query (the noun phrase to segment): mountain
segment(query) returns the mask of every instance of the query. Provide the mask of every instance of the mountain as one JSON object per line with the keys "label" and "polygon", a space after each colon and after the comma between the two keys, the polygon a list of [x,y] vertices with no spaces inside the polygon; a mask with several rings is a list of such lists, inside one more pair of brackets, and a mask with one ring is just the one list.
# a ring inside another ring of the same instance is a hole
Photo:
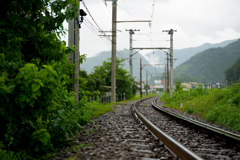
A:
{"label": "mountain", "polygon": [[[107,59],[111,57],[111,51],[103,51],[105,52],[101,52],[95,56],[87,59],[84,63],[80,65],[80,69],[83,70],[87,71],[88,74],[90,74],[95,65],[96,66],[102,65],[102,62],[107,60]],[[139,79],[140,75],[140,57],[142,60],[142,64],[149,64],[149,63],[144,57],[144,56],[139,53],[138,53],[133,56],[133,77]],[[164,72],[164,69],[162,65],[161,67],[163,68],[156,67],[149,65],[143,67],[142,74],[143,79],[145,82],[146,76],[146,71],[148,71],[148,73],[156,73]],[[127,49],[123,49],[125,50],[120,51],[117,53],[117,57],[121,58],[124,57],[124,58],[129,57],[129,50]],[[123,68],[128,70],[129,72],[129,63],[128,59],[126,59],[125,64],[123,67]],[[152,75],[155,76],[156,74]],[[135,51],[132,52],[135,53]],[[151,76],[150,74],[149,78]]]}
{"label": "mountain", "polygon": [[211,48],[201,52],[193,56],[188,60],[180,65],[174,69],[174,74],[175,76],[184,75],[197,78],[198,82],[207,82],[211,81],[215,83],[216,82],[221,81],[219,80],[225,81],[225,77],[224,72],[236,62],[239,57],[240,59],[240,39],[230,44],[229,44],[225,47]]}
{"label": "mountain", "polygon": [[[174,62],[174,68],[175,68],[181,64],[186,61],[191,57],[195,55],[200,52],[201,52],[210,48],[213,48],[224,47],[233,42],[238,41],[236,40],[228,40],[223,42],[214,44],[206,43],[200,46],[196,47],[189,48],[183,49],[177,49],[173,50],[173,57],[177,59]],[[149,61],[150,60],[155,59],[156,63],[166,62],[166,57],[167,57],[164,52],[157,50],[157,51],[149,53],[145,55],[147,60]]]}
{"label": "mountain", "polygon": [[[174,58],[178,58],[174,62],[174,68],[176,67],[198,53],[210,48],[224,47],[229,44],[237,40],[229,40],[223,42],[214,44],[206,43],[200,46],[191,48],[181,49],[177,49],[173,51],[174,57]],[[140,76],[140,60],[138,59],[142,58],[142,64],[157,63],[155,64],[162,63],[166,63],[166,56],[164,52],[157,50],[158,51],[151,52],[147,54],[144,56],[139,53],[135,54],[133,57],[133,77],[135,78],[139,78]],[[111,57],[111,51],[104,51],[99,53],[95,56],[87,59],[84,63],[80,65],[80,69],[87,71],[88,74],[91,73],[92,69],[96,66],[102,65],[102,62],[107,59]],[[149,73],[156,73],[164,72],[163,65],[162,67],[161,65],[162,69],[156,68],[153,66],[145,66],[142,75],[143,73],[143,79],[145,79],[146,75],[146,71],[147,69]],[[117,52],[117,56],[121,58],[122,57],[128,58],[129,56],[129,51],[128,49],[124,49],[124,50]],[[124,67],[125,70],[126,68],[129,72],[129,59],[126,59]],[[153,77],[157,76],[155,75],[157,74],[153,74]],[[134,54],[137,51],[133,51]]]}
{"label": "mountain", "polygon": [[239,81],[240,73],[240,57],[232,66],[225,71],[226,80],[229,82],[235,81]]}

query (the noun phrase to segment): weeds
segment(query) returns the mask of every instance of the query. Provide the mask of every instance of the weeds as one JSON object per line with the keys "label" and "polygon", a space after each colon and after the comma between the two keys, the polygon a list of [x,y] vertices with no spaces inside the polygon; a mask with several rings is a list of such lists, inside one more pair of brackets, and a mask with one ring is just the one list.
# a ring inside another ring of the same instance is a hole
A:
{"label": "weeds", "polygon": [[[205,119],[205,120],[220,124],[228,128],[240,131],[240,85],[233,85],[227,90],[222,89],[222,90],[217,89],[213,89],[211,94],[206,95],[203,88],[201,86],[195,90],[190,89],[189,91],[182,91],[177,94],[176,92],[173,93],[173,97],[171,99],[169,94],[163,94],[160,101],[164,102],[167,107],[174,108],[180,110],[189,114],[196,114],[200,115],[200,117]],[[179,104],[184,102],[184,106],[180,108]]]}

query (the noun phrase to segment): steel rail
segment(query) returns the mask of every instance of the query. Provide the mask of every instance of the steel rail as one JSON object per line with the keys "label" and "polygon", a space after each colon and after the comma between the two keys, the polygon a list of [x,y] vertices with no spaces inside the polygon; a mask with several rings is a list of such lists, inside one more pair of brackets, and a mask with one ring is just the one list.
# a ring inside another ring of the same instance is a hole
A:
{"label": "steel rail", "polygon": [[135,112],[138,117],[147,128],[157,137],[172,151],[180,158],[183,160],[201,160],[204,159],[200,157],[190,150],[188,149],[180,143],[173,138],[168,135],[157,127],[142,115],[136,108],[135,104],[142,102],[144,100],[137,101],[139,102],[134,103],[133,108]]}
{"label": "steel rail", "polygon": [[179,119],[181,119],[193,124],[209,130],[219,134],[238,141],[240,142],[240,135],[227,131],[224,130],[220,128],[212,126],[208,124],[195,120],[186,117],[176,113],[174,113],[165,109],[164,108],[159,106],[153,101],[152,104],[152,106],[161,111],[171,115]]}

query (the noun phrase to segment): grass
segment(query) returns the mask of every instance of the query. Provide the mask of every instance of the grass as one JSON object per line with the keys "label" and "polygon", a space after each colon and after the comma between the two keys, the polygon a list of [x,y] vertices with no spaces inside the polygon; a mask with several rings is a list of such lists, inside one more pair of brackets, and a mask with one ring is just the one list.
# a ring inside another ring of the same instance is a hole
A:
{"label": "grass", "polygon": [[[119,103],[123,103],[121,104],[126,105],[126,102],[130,101],[137,100],[141,99],[140,95],[136,95],[134,98],[118,102],[114,102],[110,103],[102,104],[98,101],[87,102],[86,107],[89,114],[91,118],[99,117],[99,116],[104,114],[105,113],[112,111],[113,111],[113,109],[117,108],[116,104]],[[160,93],[156,94],[153,95],[149,94],[148,96],[144,96],[143,98],[154,97],[152,96],[156,96]]]}
{"label": "grass", "polygon": [[[178,94],[174,93],[173,98],[169,98],[169,94],[165,95],[162,96],[161,99],[165,104],[167,107],[174,108],[180,110],[189,114],[194,114],[208,121],[222,125],[230,129],[240,131],[240,85],[235,85],[230,87],[229,88],[228,90],[224,89],[221,90],[217,89],[213,89],[211,95],[209,92],[206,96],[206,94],[198,94],[192,93],[195,91],[182,91],[182,92]],[[183,103],[183,107],[180,107],[179,103]]]}

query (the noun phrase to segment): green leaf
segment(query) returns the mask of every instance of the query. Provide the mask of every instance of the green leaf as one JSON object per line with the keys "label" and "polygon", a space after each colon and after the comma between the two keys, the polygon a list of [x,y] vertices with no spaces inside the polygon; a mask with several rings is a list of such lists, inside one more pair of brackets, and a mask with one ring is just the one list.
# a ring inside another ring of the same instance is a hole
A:
{"label": "green leaf", "polygon": [[24,94],[21,94],[20,97],[20,102],[24,102],[27,98],[28,97]]}
{"label": "green leaf", "polygon": [[33,99],[31,99],[28,104],[32,107],[34,107],[35,100]]}
{"label": "green leaf", "polygon": [[41,141],[44,145],[45,147],[47,145],[50,140],[50,136],[51,137],[49,133],[47,132],[43,132],[43,134],[39,137],[39,141]]}
{"label": "green leaf", "polygon": [[64,119],[67,118],[67,115],[65,110],[63,109],[62,109],[58,111],[60,117]]}
{"label": "green leaf", "polygon": [[11,92],[7,87],[6,85],[1,83],[0,85],[0,89],[1,89],[9,93],[11,93]]}
{"label": "green leaf", "polygon": [[39,89],[36,93],[36,94],[39,98],[41,95],[41,91]]}
{"label": "green leaf", "polygon": [[38,84],[32,84],[31,88],[32,86],[32,92],[35,92],[39,90],[40,89],[40,85]]}
{"label": "green leaf", "polygon": [[37,93],[33,93],[32,96],[33,98],[37,100]]}

